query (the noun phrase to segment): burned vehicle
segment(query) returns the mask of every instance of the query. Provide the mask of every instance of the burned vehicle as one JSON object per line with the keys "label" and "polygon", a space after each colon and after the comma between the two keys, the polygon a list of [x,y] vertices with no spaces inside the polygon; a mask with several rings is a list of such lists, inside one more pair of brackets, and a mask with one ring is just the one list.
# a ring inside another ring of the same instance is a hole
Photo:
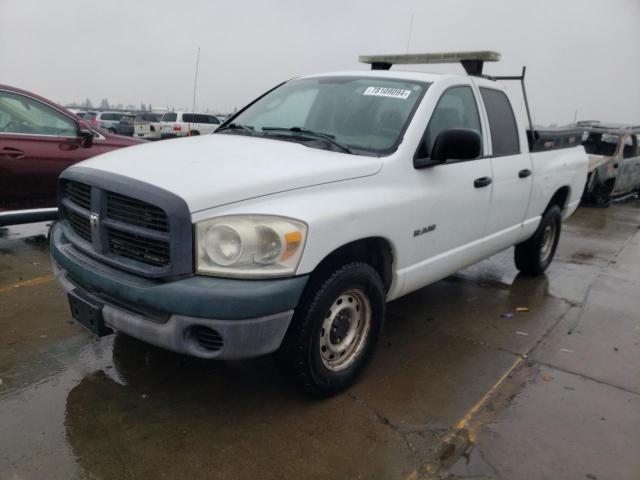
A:
{"label": "burned vehicle", "polygon": [[640,193],[640,125],[636,126],[603,123],[595,121],[577,122],[584,130],[582,143],[589,157],[589,170],[587,182],[582,199],[587,203],[603,206],[608,206],[612,198],[621,198]]}

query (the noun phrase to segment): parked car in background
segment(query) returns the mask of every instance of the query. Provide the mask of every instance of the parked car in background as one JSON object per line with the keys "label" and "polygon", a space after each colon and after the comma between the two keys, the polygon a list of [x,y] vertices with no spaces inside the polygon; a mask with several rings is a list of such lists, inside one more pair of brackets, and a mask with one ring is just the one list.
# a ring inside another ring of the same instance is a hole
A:
{"label": "parked car in background", "polygon": [[116,129],[115,133],[119,135],[127,136],[132,137],[134,133],[134,118],[137,116],[134,114],[124,114],[116,125]]}
{"label": "parked car in background", "polygon": [[595,121],[578,122],[578,126],[584,130],[582,143],[589,157],[589,171],[584,196],[586,202],[601,206],[608,206],[612,198],[622,197],[640,192],[640,126],[614,124]]}
{"label": "parked car in background", "polygon": [[95,113],[95,115],[91,115],[85,116],[85,119],[89,120],[92,126],[98,127],[108,131],[112,133],[116,133],[117,125],[124,114],[121,112],[100,111]]}
{"label": "parked car in background", "polygon": [[102,153],[143,142],[139,140],[129,139],[93,129],[84,121],[68,110],[35,94],[13,87],[0,85],[0,226],[5,225],[57,219],[57,179],[61,172],[70,165]]}
{"label": "parked car in background", "polygon": [[70,109],[68,110],[75,114],[79,117],[84,119],[88,116],[95,116],[97,112],[93,111],[80,110],[76,109]]}
{"label": "parked car in background", "polygon": [[214,115],[210,114],[185,112],[165,112],[161,119],[161,138],[170,138],[188,136],[204,135],[213,132],[221,123],[219,119]]}
{"label": "parked car in background", "polygon": [[137,115],[134,119],[133,125],[134,127],[134,137],[150,140],[157,140],[161,138],[160,119],[162,115],[157,113],[145,112]]}
{"label": "parked car in background", "polygon": [[[203,358],[237,359],[275,352],[282,370],[305,391],[319,395],[331,395],[350,386],[372,355],[384,321],[386,301],[401,297],[514,245],[516,267],[525,274],[542,275],[554,257],[563,222],[578,206],[585,183],[588,159],[580,143],[580,130],[531,131],[513,109],[505,87],[476,68],[483,61],[500,56],[493,52],[448,54],[450,60],[466,62],[470,75],[444,75],[404,71],[358,71],[310,76],[284,82],[237,113],[211,135],[152,144],[104,155],[66,170],[61,177],[61,220],[50,235],[54,274],[69,297],[73,318],[100,336],[113,329],[164,348]],[[365,57],[375,68],[397,62],[443,61],[446,54]]]}

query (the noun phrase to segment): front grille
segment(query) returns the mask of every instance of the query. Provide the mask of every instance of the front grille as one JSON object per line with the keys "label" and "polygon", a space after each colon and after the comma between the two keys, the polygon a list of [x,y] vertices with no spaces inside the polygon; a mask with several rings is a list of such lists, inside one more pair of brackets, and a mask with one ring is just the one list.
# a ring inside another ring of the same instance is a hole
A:
{"label": "front grille", "polygon": [[164,232],[168,232],[169,228],[167,216],[163,210],[146,202],[108,191],[107,206],[107,217],[111,219],[119,221],[139,227]]}
{"label": "front grille", "polygon": [[64,214],[68,220],[71,227],[75,233],[86,241],[91,242],[91,230],[90,223],[89,219],[78,214],[74,212],[69,209],[65,208],[64,210]]}
{"label": "front grille", "polygon": [[111,178],[111,174],[87,172],[81,169],[70,169],[61,176],[58,190],[62,227],[66,237],[81,250],[107,264],[138,275],[151,278],[163,278],[193,273],[192,229],[191,216],[186,202],[175,194],[125,177]]}
{"label": "front grille", "polygon": [[64,191],[64,196],[66,197],[77,205],[90,211],[91,205],[91,187],[85,184],[73,181],[65,181],[63,185]]}
{"label": "front grille", "polygon": [[112,254],[155,266],[165,266],[169,264],[170,258],[170,252],[169,243],[159,240],[153,239],[140,235],[117,230],[113,228],[107,227],[109,248]]}
{"label": "front grille", "polygon": [[191,327],[191,333],[199,345],[203,348],[210,351],[219,351],[223,346],[223,340],[221,336],[217,331],[205,326],[198,325]]}

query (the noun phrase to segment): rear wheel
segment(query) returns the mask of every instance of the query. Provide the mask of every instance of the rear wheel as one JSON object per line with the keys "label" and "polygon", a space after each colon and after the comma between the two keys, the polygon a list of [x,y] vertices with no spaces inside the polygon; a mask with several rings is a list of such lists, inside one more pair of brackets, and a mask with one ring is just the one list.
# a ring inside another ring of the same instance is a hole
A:
{"label": "rear wheel", "polygon": [[591,200],[593,204],[599,207],[608,207],[611,203],[611,194],[613,190],[615,182],[607,181],[595,186],[593,191],[591,195]]}
{"label": "rear wheel", "polygon": [[541,275],[547,269],[555,254],[561,231],[561,209],[556,205],[552,205],[543,215],[540,224],[533,236],[515,247],[515,263],[517,268],[522,272],[529,275]]}
{"label": "rear wheel", "polygon": [[313,395],[328,396],[343,390],[352,384],[361,372],[371,355],[382,326],[385,308],[385,294],[382,281],[376,270],[366,263],[354,262],[341,267],[331,273],[320,278],[313,279],[294,315],[290,328],[277,355],[278,363],[285,375],[304,391]]}

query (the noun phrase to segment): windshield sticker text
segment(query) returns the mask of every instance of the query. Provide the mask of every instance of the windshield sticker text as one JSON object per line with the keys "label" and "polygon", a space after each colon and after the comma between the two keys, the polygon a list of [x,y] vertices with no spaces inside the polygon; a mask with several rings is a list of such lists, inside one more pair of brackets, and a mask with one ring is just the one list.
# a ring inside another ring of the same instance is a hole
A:
{"label": "windshield sticker text", "polygon": [[374,96],[389,97],[394,98],[407,99],[412,92],[409,90],[385,87],[378,87],[370,86],[364,91],[363,95],[368,96]]}

